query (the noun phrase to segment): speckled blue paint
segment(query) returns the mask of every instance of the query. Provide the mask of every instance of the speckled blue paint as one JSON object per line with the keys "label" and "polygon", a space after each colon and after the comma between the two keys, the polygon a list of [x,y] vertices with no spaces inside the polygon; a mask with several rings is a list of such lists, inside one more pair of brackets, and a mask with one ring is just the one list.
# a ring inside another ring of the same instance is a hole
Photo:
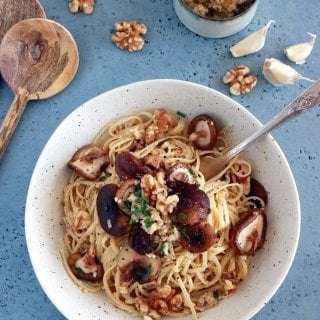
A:
{"label": "speckled blue paint", "polygon": [[[140,80],[159,78],[175,78],[203,84],[216,89],[228,95],[228,88],[223,84],[221,79],[226,70],[237,64],[247,64],[258,77],[258,84],[251,94],[234,98],[253,113],[260,121],[265,122],[308,86],[304,80],[292,86],[277,88],[271,86],[262,76],[261,69],[264,59],[274,57],[289,63],[283,53],[283,48],[290,44],[306,41],[308,31],[320,35],[320,0],[298,1],[262,0],[255,17],[251,24],[238,34],[224,39],[206,39],[192,33],[179,22],[175,14],[170,0],[133,0],[129,1],[97,0],[93,16],[70,14],[66,0],[41,0],[48,17],[61,23],[69,29],[76,39],[80,53],[80,67],[76,77],[69,87],[60,94],[47,100],[30,102],[13,137],[4,157],[0,163],[0,319],[63,319],[63,317],[46,297],[34,275],[27,252],[24,229],[24,208],[28,184],[37,159],[46,142],[56,127],[68,114],[85,101],[98,94],[115,87]],[[318,320],[320,312],[320,223],[319,204],[320,176],[320,109],[318,108],[302,116],[274,133],[292,168],[299,189],[302,211],[302,225],[300,242],[294,263],[284,283],[272,299],[253,319],[258,320],[271,319]],[[117,49],[110,40],[114,22],[122,19],[134,19],[144,22],[148,27],[145,47],[141,52],[131,53]],[[248,34],[266,24],[271,18],[278,22],[271,27],[264,49],[255,55],[234,59],[227,49]],[[306,64],[296,66],[297,71],[310,78],[320,78],[320,42],[316,40],[316,45]],[[0,80],[0,120],[2,120],[13,96],[4,82]]]}

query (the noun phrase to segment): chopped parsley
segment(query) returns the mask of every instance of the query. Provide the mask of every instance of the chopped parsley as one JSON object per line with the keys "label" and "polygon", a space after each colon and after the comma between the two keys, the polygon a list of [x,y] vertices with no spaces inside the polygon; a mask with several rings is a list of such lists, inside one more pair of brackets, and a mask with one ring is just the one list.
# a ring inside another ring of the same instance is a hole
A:
{"label": "chopped parsley", "polygon": [[102,175],[101,177],[100,175],[99,181],[104,181],[108,178],[107,177],[106,175]]}
{"label": "chopped parsley", "polygon": [[83,270],[79,267],[77,267],[76,270],[79,274],[84,274]]}
{"label": "chopped parsley", "polygon": [[164,256],[169,254],[168,250],[169,250],[168,244],[167,242],[163,242],[160,247],[159,250],[160,255]]}
{"label": "chopped parsley", "polygon": [[189,234],[187,232],[185,228],[182,224],[175,222],[173,224],[180,233],[189,240],[190,240]]}
{"label": "chopped parsley", "polygon": [[144,222],[147,228],[148,228],[155,222],[149,219],[149,218],[152,214],[152,212],[149,206],[149,202],[147,198],[146,198],[142,189],[138,189],[135,193],[136,200],[131,205],[130,211],[131,215],[130,225],[136,222],[140,219],[147,218],[143,220],[145,221]]}
{"label": "chopped parsley", "polygon": [[219,297],[219,292],[218,291],[214,291],[213,293],[213,297],[217,300]]}
{"label": "chopped parsley", "polygon": [[165,255],[164,249],[165,251],[165,245],[162,243],[160,247],[159,251],[161,255]]}
{"label": "chopped parsley", "polygon": [[183,213],[179,213],[179,217],[182,219],[186,219],[187,218],[187,214]]}
{"label": "chopped parsley", "polygon": [[193,170],[192,168],[188,168],[189,173],[193,176],[194,176],[195,178],[196,174]]}
{"label": "chopped parsley", "polygon": [[162,146],[164,143],[170,140],[170,138],[167,138],[161,141],[157,144],[158,147]]}
{"label": "chopped parsley", "polygon": [[146,227],[146,228],[150,228],[155,222],[156,221],[151,220],[147,218],[148,219],[146,219],[143,221]]}
{"label": "chopped parsley", "polygon": [[187,115],[184,113],[180,111],[175,112],[178,113],[176,114],[182,118],[186,118]]}
{"label": "chopped parsley", "polygon": [[150,276],[152,272],[152,266],[153,265],[149,264],[147,270],[147,275]]}

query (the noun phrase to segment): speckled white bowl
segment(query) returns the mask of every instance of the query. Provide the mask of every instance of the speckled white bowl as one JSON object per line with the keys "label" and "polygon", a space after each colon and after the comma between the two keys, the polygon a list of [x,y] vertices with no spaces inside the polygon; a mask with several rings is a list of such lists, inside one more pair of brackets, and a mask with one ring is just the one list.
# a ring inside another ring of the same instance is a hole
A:
{"label": "speckled white bowl", "polygon": [[254,16],[256,12],[260,0],[255,0],[253,4],[245,10],[239,14],[233,17],[225,19],[217,20],[219,19],[212,19],[201,16],[192,11],[182,0],[173,0],[173,5],[176,13],[181,22],[189,29],[195,33],[205,37],[214,38],[222,38],[230,36],[240,31],[244,28],[250,23]]}
{"label": "speckled white bowl", "polygon": [[[53,134],[40,155],[33,173],[28,192],[25,216],[25,227],[28,249],[35,273],[46,294],[67,319],[90,319],[127,320],[132,319],[130,315],[113,307],[103,292],[96,294],[86,294],[81,292],[69,278],[65,271],[58,251],[63,247],[63,238],[64,232],[62,199],[63,201],[63,188],[70,176],[70,171],[66,168],[66,164],[76,150],[83,145],[89,143],[103,126],[116,118],[126,116],[142,110],[164,107],[174,112],[178,110],[185,112],[190,118],[200,113],[211,113],[217,121],[219,128],[231,123],[234,125],[229,135],[230,141],[234,144],[240,141],[261,125],[257,119],[238,103],[218,92],[200,85],[176,80],[152,80],[132,84],[112,90],[100,95],[79,107],[62,122]],[[263,249],[259,250],[253,260],[253,268],[236,293],[220,303],[214,308],[200,314],[200,320],[222,319],[235,320],[247,320],[260,310],[277,290],[284,279],[292,263],[298,243],[300,226],[300,212],[299,199],[294,179],[284,155],[273,138],[269,135],[251,147],[242,156],[252,162],[254,176],[261,181],[269,192],[267,240]]]}

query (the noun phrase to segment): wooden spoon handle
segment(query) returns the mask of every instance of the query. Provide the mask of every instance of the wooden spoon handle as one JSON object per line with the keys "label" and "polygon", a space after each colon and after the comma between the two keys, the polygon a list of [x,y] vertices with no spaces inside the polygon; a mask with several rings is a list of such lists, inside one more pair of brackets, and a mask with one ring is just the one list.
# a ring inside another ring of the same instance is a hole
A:
{"label": "wooden spoon handle", "polygon": [[28,101],[28,96],[16,94],[14,99],[1,125],[0,130],[0,159],[1,159],[12,136],[19,121]]}

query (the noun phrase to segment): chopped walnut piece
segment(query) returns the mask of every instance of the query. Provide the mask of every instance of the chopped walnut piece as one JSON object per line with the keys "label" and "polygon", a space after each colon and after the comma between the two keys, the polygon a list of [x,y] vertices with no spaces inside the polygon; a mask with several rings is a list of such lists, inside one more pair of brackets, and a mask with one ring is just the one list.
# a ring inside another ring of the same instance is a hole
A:
{"label": "chopped walnut piece", "polygon": [[151,292],[150,299],[150,304],[154,310],[155,309],[159,314],[166,314],[170,312],[168,311],[179,311],[183,305],[183,300],[181,294],[176,294],[176,293],[175,289],[171,288],[172,287],[166,284],[158,287],[154,290]]}
{"label": "chopped walnut piece", "polygon": [[173,121],[170,116],[165,110],[161,109],[157,109],[154,113],[153,119],[153,123],[149,126],[146,128],[144,137],[147,144],[150,144],[155,141],[163,137],[169,130],[170,126],[173,122]]}
{"label": "chopped walnut piece", "polygon": [[179,199],[178,195],[173,195],[167,196],[167,197],[161,194],[158,194],[157,198],[156,209],[164,216],[168,216],[166,215],[171,214],[176,207],[179,201]]}
{"label": "chopped walnut piece", "polygon": [[197,300],[196,305],[196,310],[201,311],[203,311],[207,309],[212,307],[217,304],[217,300],[216,300],[211,292],[206,292],[200,296]]}
{"label": "chopped walnut piece", "polygon": [[162,164],[163,164],[163,160],[161,156],[157,155],[149,154],[143,158],[144,163],[149,166],[155,169],[159,169]]}
{"label": "chopped walnut piece", "polygon": [[238,65],[233,68],[226,73],[223,78],[223,82],[227,84],[230,84],[230,93],[234,95],[238,95],[242,94],[249,93],[257,83],[257,79],[255,76],[249,75],[250,71],[250,69],[246,66],[242,65]]}
{"label": "chopped walnut piece", "polygon": [[83,11],[84,14],[91,14],[93,11],[94,4],[95,0],[69,0],[69,8],[72,13],[75,13],[79,11]]}
{"label": "chopped walnut piece", "polygon": [[144,299],[140,298],[136,298],[135,303],[136,301],[135,305],[138,311],[140,311],[144,316],[144,320],[148,319],[149,320],[150,318],[154,320],[158,320],[162,317],[156,312],[156,310],[150,308],[148,304]]}
{"label": "chopped walnut piece", "polygon": [[169,301],[169,305],[170,309],[171,310],[175,312],[180,311],[183,306],[183,299],[181,294],[177,294],[173,296],[173,298]]}
{"label": "chopped walnut piece", "polygon": [[157,300],[153,300],[151,305],[159,314],[163,315],[168,314],[169,310],[169,306],[168,306],[167,302],[161,299],[155,299]]}
{"label": "chopped walnut piece", "polygon": [[115,43],[117,47],[130,51],[137,51],[142,49],[145,43],[141,35],[146,34],[147,30],[146,26],[135,21],[119,21],[115,23],[115,34],[112,35],[111,40]]}
{"label": "chopped walnut piece", "polygon": [[173,289],[169,285],[165,284],[160,286],[159,286],[154,290],[152,291],[151,296],[153,298],[161,298],[165,299],[169,297]]}
{"label": "chopped walnut piece", "polygon": [[92,219],[89,213],[83,210],[78,210],[80,211],[76,214],[73,226],[76,232],[81,232],[89,227],[92,221]]}

